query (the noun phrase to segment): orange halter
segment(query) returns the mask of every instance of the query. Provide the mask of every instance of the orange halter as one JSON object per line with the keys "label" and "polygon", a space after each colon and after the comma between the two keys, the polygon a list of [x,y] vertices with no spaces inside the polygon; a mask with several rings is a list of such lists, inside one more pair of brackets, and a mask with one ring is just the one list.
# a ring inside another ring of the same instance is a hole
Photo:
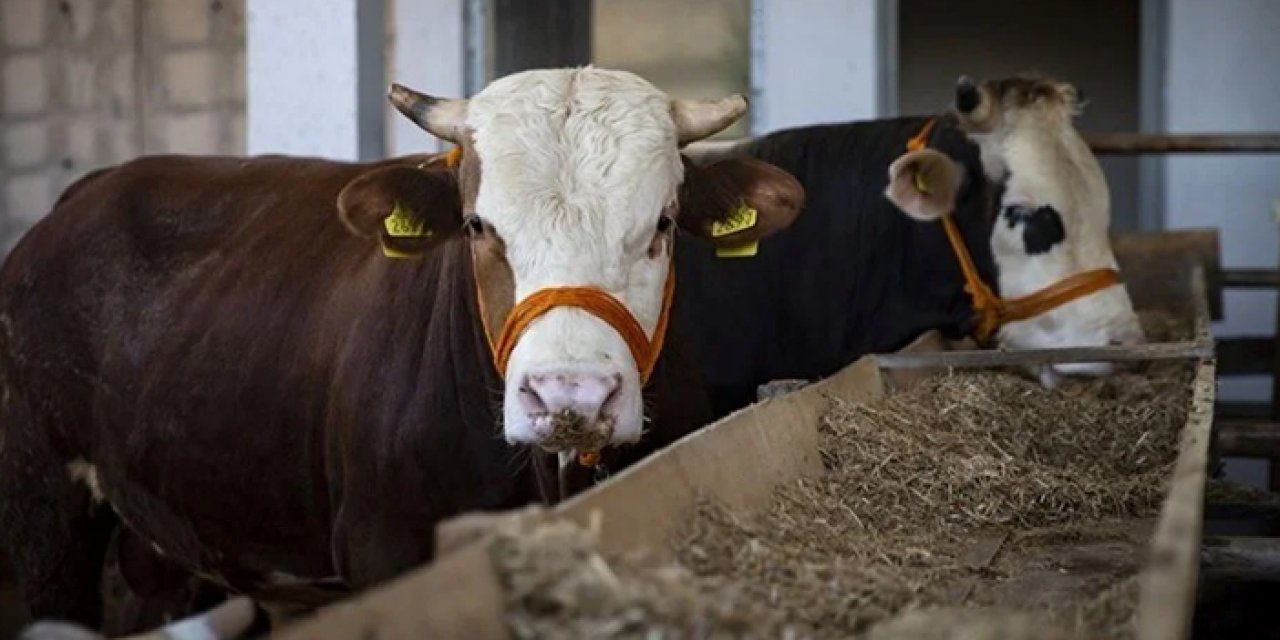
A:
{"label": "orange halter", "polygon": [[[1120,283],[1118,270],[1103,268],[1077,273],[1027,295],[1011,299],[1002,299],[982,280],[951,214],[946,214],[941,219],[950,245],[960,265],[965,281],[965,291],[970,295],[977,322],[973,332],[977,340],[986,340],[1005,324],[1030,319],[1079,298]],[[929,137],[936,120],[931,117],[916,135],[909,139],[906,146],[908,152],[917,151],[927,147]]]}
{"label": "orange halter", "polygon": [[[664,286],[661,309],[652,340],[624,304],[603,290],[596,287],[571,286],[546,288],[536,291],[517,303],[507,317],[496,340],[483,309],[483,295],[480,282],[476,282],[478,303],[481,307],[481,320],[497,371],[505,378],[508,362],[521,336],[531,323],[556,307],[574,307],[590,313],[612,327],[624,340],[637,366],[642,384],[648,383],[662,349],[668,324],[675,286],[675,271],[670,264]],[[445,166],[452,169],[460,164],[463,153],[460,146],[452,149],[444,157]]]}

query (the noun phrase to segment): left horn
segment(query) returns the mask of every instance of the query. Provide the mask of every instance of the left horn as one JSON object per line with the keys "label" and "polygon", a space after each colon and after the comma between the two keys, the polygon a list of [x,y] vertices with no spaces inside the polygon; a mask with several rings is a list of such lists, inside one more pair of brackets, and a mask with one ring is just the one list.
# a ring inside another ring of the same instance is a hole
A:
{"label": "left horn", "polygon": [[672,101],[672,114],[675,122],[678,142],[681,146],[710,136],[730,126],[747,111],[747,99],[738,93],[718,100],[687,100],[677,99]]}
{"label": "left horn", "polygon": [[465,125],[468,101],[464,99],[443,99],[420,93],[398,84],[392,84],[388,97],[394,107],[413,122],[436,137],[460,145]]}

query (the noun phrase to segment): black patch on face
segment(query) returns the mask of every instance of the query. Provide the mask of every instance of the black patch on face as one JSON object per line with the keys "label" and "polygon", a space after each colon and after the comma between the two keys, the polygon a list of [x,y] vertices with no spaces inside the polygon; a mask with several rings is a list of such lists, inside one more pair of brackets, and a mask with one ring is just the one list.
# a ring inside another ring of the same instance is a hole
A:
{"label": "black patch on face", "polygon": [[1043,206],[1036,208],[1021,206],[1008,206],[1003,209],[1002,214],[1011,230],[1019,224],[1023,224],[1022,235],[1026,252],[1030,255],[1037,255],[1047,252],[1054,246],[1064,241],[1066,233],[1061,216],[1052,206]]}

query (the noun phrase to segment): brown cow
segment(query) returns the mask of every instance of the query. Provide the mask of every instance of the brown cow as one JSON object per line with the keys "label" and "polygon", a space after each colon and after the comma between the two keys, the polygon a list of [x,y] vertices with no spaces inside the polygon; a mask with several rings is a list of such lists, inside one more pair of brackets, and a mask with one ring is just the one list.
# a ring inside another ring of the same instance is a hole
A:
{"label": "brown cow", "polygon": [[[632,74],[588,68],[525,72],[499,80],[469,101],[436,99],[396,87],[392,102],[431,133],[460,145],[462,162],[423,156],[360,164],[289,158],[146,157],[84,179],[15,248],[0,273],[0,524],[34,614],[96,625],[101,613],[96,587],[105,545],[117,520],[169,560],[228,589],[266,595],[304,587],[362,588],[430,559],[436,522],[463,511],[504,509],[553,495],[554,454],[588,460],[600,453],[615,467],[700,425],[707,415],[704,398],[671,348],[662,349],[675,227],[728,244],[750,241],[788,224],[804,196],[791,176],[753,159],[732,159],[703,169],[686,165],[678,146],[728,127],[746,108],[740,96],[709,102],[673,100]],[[755,209],[744,224],[743,204]]]}

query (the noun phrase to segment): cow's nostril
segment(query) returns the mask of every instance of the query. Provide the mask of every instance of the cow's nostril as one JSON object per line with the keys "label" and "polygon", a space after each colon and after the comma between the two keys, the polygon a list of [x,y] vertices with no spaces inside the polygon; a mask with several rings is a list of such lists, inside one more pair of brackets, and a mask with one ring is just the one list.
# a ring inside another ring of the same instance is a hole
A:
{"label": "cow's nostril", "polygon": [[541,413],[558,414],[566,411],[589,420],[596,420],[604,408],[618,395],[621,385],[621,375],[568,372],[553,372],[529,376],[526,383],[519,388],[524,408],[531,413]]}
{"label": "cow's nostril", "polygon": [[532,386],[534,377],[525,379],[527,380],[518,387],[518,397],[521,405],[527,414],[532,415],[543,414],[547,413],[547,407],[541,396],[536,392]]}

